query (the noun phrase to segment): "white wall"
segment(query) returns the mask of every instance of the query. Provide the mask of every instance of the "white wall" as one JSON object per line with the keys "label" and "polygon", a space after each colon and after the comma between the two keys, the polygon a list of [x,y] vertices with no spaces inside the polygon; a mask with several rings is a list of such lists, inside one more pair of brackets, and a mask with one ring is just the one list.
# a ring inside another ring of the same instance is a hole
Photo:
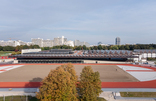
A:
{"label": "white wall", "polygon": [[40,49],[22,49],[22,50],[21,54],[25,53],[34,52],[38,52],[42,50]]}

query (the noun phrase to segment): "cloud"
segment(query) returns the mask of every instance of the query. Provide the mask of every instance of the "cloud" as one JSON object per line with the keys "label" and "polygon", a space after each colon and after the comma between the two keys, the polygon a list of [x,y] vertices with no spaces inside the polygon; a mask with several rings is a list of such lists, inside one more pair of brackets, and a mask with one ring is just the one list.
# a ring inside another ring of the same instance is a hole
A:
{"label": "cloud", "polygon": [[6,1],[1,1],[0,6],[0,32],[1,36],[0,40],[8,40],[8,37],[17,37],[22,40],[31,41],[30,38],[38,38],[38,37],[46,39],[52,39],[55,37],[61,36],[63,35],[69,39],[72,40],[78,39],[82,41],[86,41],[92,44],[94,44],[100,41],[104,43],[110,43],[114,44],[114,40],[117,36],[121,37],[122,43],[134,43],[138,42],[143,43],[156,43],[153,39],[153,37],[156,37],[156,17],[155,19],[156,14],[156,10],[155,5],[156,5],[156,1],[152,0],[147,0],[149,1],[144,0],[140,1],[132,0],[101,0],[84,0],[86,1],[78,0],[68,0],[64,1],[60,0],[52,0],[54,1],[48,0],[44,1],[40,0],[33,0],[29,1],[21,0],[4,0]]}

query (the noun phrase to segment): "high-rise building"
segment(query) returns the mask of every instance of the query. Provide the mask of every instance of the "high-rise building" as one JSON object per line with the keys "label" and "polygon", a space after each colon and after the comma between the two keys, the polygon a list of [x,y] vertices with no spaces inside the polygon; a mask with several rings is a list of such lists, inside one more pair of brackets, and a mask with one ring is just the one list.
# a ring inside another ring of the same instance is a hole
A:
{"label": "high-rise building", "polygon": [[120,41],[121,41],[119,37],[118,36],[115,40],[115,45],[120,45],[121,44]]}
{"label": "high-rise building", "polygon": [[59,38],[54,38],[54,45],[52,46],[63,45],[67,42],[67,38],[64,38],[64,36],[60,37],[61,38],[57,37]]}
{"label": "high-rise building", "polygon": [[74,42],[72,41],[68,41],[64,43],[65,45],[74,47]]}
{"label": "high-rise building", "polygon": [[32,39],[32,43],[36,44],[34,45],[39,45],[39,47],[43,47],[43,39],[40,38],[34,39],[32,37],[31,41]]}
{"label": "high-rise building", "polygon": [[48,40],[43,40],[43,47],[53,47],[53,40],[47,39]]}
{"label": "high-rise building", "polygon": [[74,42],[74,46],[80,46],[80,41],[79,40],[75,40]]}
{"label": "high-rise building", "polygon": [[79,40],[75,40],[74,42],[74,46],[81,46],[85,45],[86,47],[90,47],[90,44],[87,42],[80,42]]}

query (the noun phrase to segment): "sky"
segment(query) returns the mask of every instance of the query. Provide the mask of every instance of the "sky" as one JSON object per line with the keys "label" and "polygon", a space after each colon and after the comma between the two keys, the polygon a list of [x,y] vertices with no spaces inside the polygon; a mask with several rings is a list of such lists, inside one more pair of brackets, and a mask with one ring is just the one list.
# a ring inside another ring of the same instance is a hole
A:
{"label": "sky", "polygon": [[156,0],[0,0],[0,40],[8,41],[11,37],[14,40],[22,40],[27,42],[31,42],[31,38],[37,38],[50,39],[52,40],[57,37],[65,36],[68,40],[72,40],[72,41],[76,40],[85,41],[91,44],[96,44],[101,41],[104,44],[115,44],[115,38],[120,36],[121,40],[121,44],[133,44],[137,43],[144,44],[149,44],[153,43],[156,44]]}

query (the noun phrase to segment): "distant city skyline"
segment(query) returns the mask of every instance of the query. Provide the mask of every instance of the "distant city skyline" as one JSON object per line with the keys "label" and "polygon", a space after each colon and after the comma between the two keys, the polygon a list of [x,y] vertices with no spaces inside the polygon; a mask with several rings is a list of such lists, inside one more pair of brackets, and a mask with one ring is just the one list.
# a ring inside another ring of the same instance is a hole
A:
{"label": "distant city skyline", "polygon": [[40,47],[50,47],[62,45],[73,46],[71,47],[77,46],[81,46],[85,45],[86,47],[90,47],[90,44],[88,42],[77,40],[69,40],[63,36],[55,38],[53,40],[51,39],[35,38],[31,38],[31,42],[26,42],[22,40],[11,40],[11,39],[6,41],[2,40],[0,40],[0,46],[14,46],[14,47],[22,45],[29,45],[27,46],[34,45],[38,45]]}
{"label": "distant city skyline", "polygon": [[91,44],[96,44],[99,42],[106,44],[114,44],[114,40],[118,35],[122,40],[121,44],[125,44],[127,43],[131,44],[138,43],[147,44],[156,43],[155,36],[156,38],[156,9],[155,4],[156,6],[156,0],[99,0],[93,1],[95,0],[73,0],[68,0],[64,1],[52,0],[54,1],[48,0],[45,1],[41,0],[30,0],[32,1],[22,0],[2,0],[0,4],[0,40],[9,40],[9,38],[13,38],[18,39],[29,42],[31,38],[35,38],[52,39],[59,36],[66,36],[70,40],[77,40],[75,39],[84,40]]}

